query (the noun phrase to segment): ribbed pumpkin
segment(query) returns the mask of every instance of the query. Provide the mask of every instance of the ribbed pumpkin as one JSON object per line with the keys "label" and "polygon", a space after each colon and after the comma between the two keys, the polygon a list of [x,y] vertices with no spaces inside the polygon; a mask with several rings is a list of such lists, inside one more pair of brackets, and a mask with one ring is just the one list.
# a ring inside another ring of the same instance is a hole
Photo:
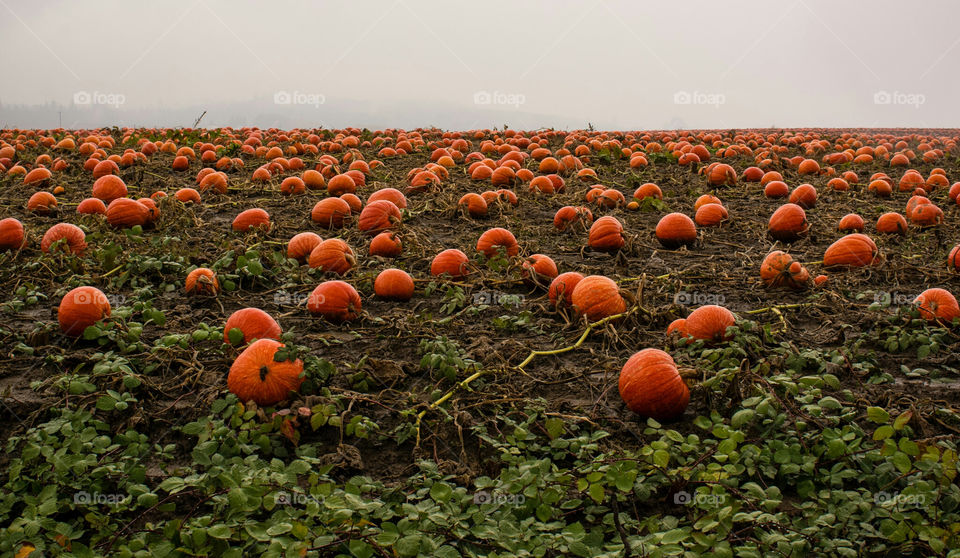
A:
{"label": "ribbed pumpkin", "polygon": [[223,330],[224,343],[230,344],[229,332],[234,329],[239,329],[243,335],[242,345],[248,343],[254,339],[272,339],[279,340],[282,333],[280,326],[269,314],[258,308],[246,308],[235,311],[228,319]]}
{"label": "ribbed pumpkin", "polygon": [[320,244],[323,240],[320,236],[312,232],[304,232],[296,235],[289,240],[287,247],[287,257],[294,259],[302,264],[306,261],[310,254],[316,246]]}
{"label": "ribbed pumpkin", "polygon": [[922,317],[930,321],[939,320],[946,323],[950,323],[956,318],[960,317],[960,307],[954,295],[942,288],[933,288],[923,291],[913,302],[918,308]]}
{"label": "ribbed pumpkin", "polygon": [[801,208],[808,209],[815,207],[817,200],[817,191],[811,184],[801,184],[794,189],[790,196],[789,201],[800,206]]}
{"label": "ribbed pumpkin", "polygon": [[625,243],[623,232],[623,227],[619,220],[611,216],[602,216],[591,226],[588,237],[588,243],[591,248],[595,250],[607,252],[615,252],[623,247]]}
{"label": "ribbed pumpkin", "polygon": [[593,217],[592,213],[588,208],[584,207],[565,206],[559,209],[556,213],[554,219],[554,225],[557,230],[564,231],[573,223],[580,223],[585,227],[593,222]]}
{"label": "ribbed pumpkin", "polygon": [[694,206],[694,211],[699,210],[703,206],[709,204],[718,204],[722,205],[722,201],[716,196],[709,194],[703,194],[696,199]]}
{"label": "ribbed pumpkin", "polygon": [[0,250],[18,250],[26,244],[24,228],[21,222],[13,217],[0,220]]}
{"label": "ribbed pumpkin", "polygon": [[941,224],[944,218],[943,212],[937,205],[931,204],[921,204],[914,208],[912,212],[908,213],[910,217],[911,222],[922,228],[937,226]]}
{"label": "ribbed pumpkin", "polygon": [[566,272],[556,276],[550,284],[548,290],[548,298],[552,306],[557,307],[569,307],[573,304],[571,300],[573,291],[578,283],[585,277],[577,272]]}
{"label": "ribbed pumpkin", "polygon": [[49,252],[51,246],[56,242],[60,240],[64,240],[64,248],[71,253],[78,255],[83,255],[87,246],[85,239],[85,233],[78,227],[72,224],[66,223],[59,223],[49,228],[44,235],[41,241],[41,250],[45,253]]}
{"label": "ribbed pumpkin", "polygon": [[718,185],[735,185],[737,182],[737,174],[733,168],[728,164],[714,164],[707,174],[707,177],[709,184],[717,186]]}
{"label": "ribbed pumpkin", "polygon": [[28,199],[27,206],[27,210],[40,215],[46,215],[52,213],[57,206],[57,201],[54,195],[45,191],[40,191],[35,193]]}
{"label": "ribbed pumpkin", "polygon": [[412,298],[415,288],[413,280],[408,273],[402,270],[394,268],[388,268],[379,273],[374,282],[374,291],[377,296],[387,300],[408,301]]}
{"label": "ribbed pumpkin", "polygon": [[767,287],[775,288],[783,286],[793,289],[802,289],[806,287],[809,280],[809,273],[800,263],[795,261],[790,255],[782,251],[777,250],[767,255],[761,264],[760,275],[763,282]]}
{"label": "ribbed pumpkin", "polygon": [[135,226],[142,226],[146,224],[150,217],[150,210],[144,205],[135,200],[127,198],[118,198],[109,203],[106,210],[106,219],[109,224],[115,227],[129,228]]}
{"label": "ribbed pumpkin", "polygon": [[735,325],[736,320],[734,314],[724,307],[716,305],[708,305],[697,308],[686,319],[684,332],[696,339],[711,341],[721,341],[731,338],[726,332],[728,327]]}
{"label": "ribbed pumpkin", "polygon": [[236,395],[242,402],[253,401],[259,406],[272,406],[288,398],[292,392],[298,391],[303,381],[303,363],[300,359],[276,361],[276,353],[285,345],[272,339],[259,339],[244,350],[233,363],[227,376],[227,386],[230,392]]}
{"label": "ribbed pumpkin", "polygon": [[886,234],[898,234],[902,235],[906,233],[907,229],[907,224],[906,220],[901,214],[894,212],[889,212],[879,216],[876,226],[878,232]]}
{"label": "ribbed pumpkin", "polygon": [[189,187],[185,187],[176,191],[174,195],[177,200],[183,203],[189,203],[187,202],[197,203],[201,203],[201,197],[198,191]]}
{"label": "ribbed pumpkin", "polygon": [[681,416],[689,404],[690,392],[680,375],[675,363],[669,354],[658,349],[649,348],[637,352],[627,360],[620,373],[618,383],[618,389],[621,397],[628,409],[640,415],[658,420],[669,420]]}
{"label": "ribbed pumpkin", "polygon": [[844,216],[840,221],[838,225],[838,230],[841,232],[848,232],[852,231],[859,232],[863,231],[865,224],[863,218],[856,214],[851,213]]}
{"label": "ribbed pumpkin", "polygon": [[281,194],[288,195],[300,194],[305,192],[306,186],[304,182],[300,177],[290,176],[283,180],[280,185],[280,190]]}
{"label": "ribbed pumpkin", "polygon": [[546,285],[555,278],[556,278],[559,272],[556,263],[548,256],[541,254],[533,254],[524,260],[522,264],[522,278],[529,279],[536,284]]}
{"label": "ribbed pumpkin", "polygon": [[764,195],[768,198],[774,199],[787,197],[791,194],[788,185],[784,182],[779,180],[775,180],[767,183],[764,187]]}
{"label": "ribbed pumpkin", "polygon": [[351,210],[351,214],[358,214],[363,207],[363,203],[361,199],[354,194],[350,193],[346,193],[340,196],[341,199],[347,202]]}
{"label": "ribbed pumpkin", "polygon": [[691,246],[696,240],[697,234],[696,227],[693,220],[686,215],[681,213],[670,213],[661,218],[656,227],[655,232],[657,238],[664,247],[668,249],[676,249],[682,246]]}
{"label": "ribbed pumpkin", "polygon": [[337,197],[321,199],[314,207],[311,212],[311,219],[321,226],[329,229],[342,227],[345,219],[351,215],[351,208],[347,202]]}
{"label": "ribbed pumpkin", "polygon": [[105,294],[97,288],[88,286],[82,286],[69,291],[60,302],[58,309],[58,322],[63,333],[69,336],[79,337],[86,328],[111,315],[111,306]]}
{"label": "ribbed pumpkin", "polygon": [[232,224],[233,231],[240,232],[246,232],[256,230],[269,231],[271,225],[269,214],[264,210],[260,208],[252,208],[244,211],[237,215]]}
{"label": "ribbed pumpkin", "polygon": [[768,231],[771,237],[782,242],[791,242],[797,240],[802,237],[807,233],[809,226],[806,219],[806,213],[798,204],[788,203],[783,205],[774,212],[770,218],[768,226]]}
{"label": "ribbed pumpkin", "polygon": [[497,227],[485,231],[479,238],[476,247],[477,251],[484,254],[489,258],[496,256],[501,248],[505,251],[506,256],[511,257],[516,256],[519,251],[519,246],[517,240],[511,232],[503,228]]}
{"label": "ribbed pumpkin", "polygon": [[143,205],[147,208],[148,212],[148,216],[147,223],[150,224],[154,223],[160,216],[160,212],[157,206],[155,201],[150,198],[145,197],[135,200],[139,203]]}
{"label": "ribbed pumpkin", "polygon": [[454,279],[462,278],[468,274],[468,258],[463,252],[457,249],[448,249],[441,252],[435,256],[431,263],[431,275],[435,276],[439,276],[443,274],[448,274]]}
{"label": "ribbed pumpkin", "polygon": [[97,198],[88,198],[81,201],[78,205],[76,210],[78,214],[95,214],[106,215],[106,206],[103,201]]}
{"label": "ribbed pumpkin", "polygon": [[53,174],[47,169],[42,167],[31,169],[24,177],[23,182],[24,185],[32,185],[36,187],[43,187],[47,185]]}
{"label": "ribbed pumpkin", "polygon": [[591,322],[624,312],[626,308],[626,303],[620,294],[618,285],[612,280],[604,276],[594,276],[585,277],[577,283],[571,295],[571,303],[578,314],[583,315]]}
{"label": "ribbed pumpkin", "polygon": [[345,193],[354,193],[357,187],[356,183],[351,176],[344,174],[333,176],[327,183],[327,189],[331,196],[339,196]]}
{"label": "ribbed pumpkin", "polygon": [[661,200],[663,196],[662,191],[655,183],[645,183],[638,187],[633,194],[633,198],[639,201],[641,201],[647,198],[653,198]]}
{"label": "ribbed pumpkin", "polygon": [[[949,253],[947,263],[948,269],[951,271],[960,271],[960,245],[956,245]],[[2,225],[2,221],[0,221],[0,225]]]}
{"label": "ribbed pumpkin", "polygon": [[394,203],[399,209],[403,209],[407,207],[407,199],[401,191],[395,188],[387,187],[374,192],[368,197],[367,202],[368,204],[375,201],[384,200]]}
{"label": "ribbed pumpkin", "polygon": [[358,229],[369,234],[375,234],[396,226],[401,221],[401,214],[400,210],[393,202],[385,200],[376,200],[367,204],[360,213],[358,220]]}
{"label": "ribbed pumpkin", "polygon": [[361,299],[354,287],[343,281],[335,280],[321,283],[315,288],[308,299],[307,308],[312,314],[321,316],[332,322],[338,323],[355,319],[359,316],[361,309]]}
{"label": "ribbed pumpkin", "polygon": [[219,292],[220,288],[219,282],[214,271],[207,268],[197,268],[188,274],[185,281],[185,292],[188,294],[204,294],[215,295]]}
{"label": "ribbed pumpkin", "polygon": [[468,214],[472,217],[479,218],[487,215],[488,211],[488,205],[481,195],[474,193],[467,193],[458,200],[458,207],[465,209]]}
{"label": "ribbed pumpkin", "polygon": [[123,180],[119,177],[111,174],[98,178],[94,183],[92,189],[92,196],[108,204],[116,199],[126,197],[129,192]]}
{"label": "ribbed pumpkin", "polygon": [[701,206],[696,212],[694,220],[697,225],[703,227],[714,227],[718,226],[727,219],[728,215],[727,210],[722,205],[713,203]]}
{"label": "ribbed pumpkin", "polygon": [[402,243],[400,237],[394,232],[386,231],[375,236],[371,241],[369,248],[369,254],[372,256],[391,257],[395,257],[400,255],[402,251]]}
{"label": "ribbed pumpkin", "polygon": [[860,267],[873,264],[878,258],[878,249],[875,243],[868,236],[858,233],[854,233],[841,238],[829,246],[824,254],[823,263],[825,267],[843,266],[854,267]]}
{"label": "ribbed pumpkin", "polygon": [[213,172],[204,176],[197,185],[197,189],[201,192],[211,189],[221,194],[225,194],[228,188],[227,181],[227,175],[222,172]]}
{"label": "ribbed pumpkin", "polygon": [[340,239],[336,238],[325,240],[318,244],[311,252],[308,258],[308,263],[311,268],[319,268],[323,271],[335,273],[339,275],[343,275],[356,264],[356,260],[353,251],[347,243]]}

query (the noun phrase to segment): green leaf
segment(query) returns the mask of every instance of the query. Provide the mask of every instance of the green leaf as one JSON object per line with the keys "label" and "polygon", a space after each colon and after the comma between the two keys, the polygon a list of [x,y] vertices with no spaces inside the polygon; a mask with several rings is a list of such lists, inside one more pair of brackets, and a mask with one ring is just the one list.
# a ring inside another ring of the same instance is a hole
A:
{"label": "green leaf", "polygon": [[736,412],[731,418],[731,426],[735,428],[739,428],[743,425],[753,420],[755,415],[755,411],[751,409],[743,409]]}
{"label": "green leaf", "polygon": [[906,474],[913,468],[912,463],[909,457],[906,453],[900,451],[896,451],[892,457],[892,461],[894,465],[902,474]]}
{"label": "green leaf", "polygon": [[98,397],[96,404],[97,409],[107,411],[111,411],[115,409],[117,401],[112,397],[108,395]]}
{"label": "green leaf", "polygon": [[678,529],[673,529],[663,534],[660,541],[664,544],[674,544],[679,542],[687,538],[689,534],[686,530],[681,528],[676,528]]}
{"label": "green leaf", "polygon": [[214,525],[207,529],[207,534],[211,537],[221,540],[228,539],[232,536],[232,530],[225,525],[219,524]]}
{"label": "green leaf", "polygon": [[238,328],[231,328],[228,333],[228,337],[231,345],[237,346],[243,343],[244,338],[244,334],[242,330]]}
{"label": "green leaf", "polygon": [[590,485],[588,492],[588,494],[596,503],[600,503],[604,501],[605,495],[605,491],[603,485],[600,483],[595,483]]}
{"label": "green leaf", "polygon": [[431,487],[430,492],[431,498],[438,502],[442,503],[446,502],[451,498],[453,491],[449,485],[439,482],[435,482]]}
{"label": "green leaf", "polygon": [[883,425],[876,429],[873,435],[873,440],[878,441],[884,440],[889,438],[894,435],[894,430],[892,426],[888,425]]}
{"label": "green leaf", "polygon": [[555,439],[563,433],[565,429],[564,420],[557,418],[547,418],[544,424],[550,439]]}
{"label": "green leaf", "polygon": [[879,424],[887,424],[890,419],[890,415],[884,408],[872,406],[867,408],[867,418],[873,422]]}
{"label": "green leaf", "polygon": [[99,338],[103,333],[101,329],[96,326],[92,325],[84,329],[83,335],[84,340],[93,340]]}

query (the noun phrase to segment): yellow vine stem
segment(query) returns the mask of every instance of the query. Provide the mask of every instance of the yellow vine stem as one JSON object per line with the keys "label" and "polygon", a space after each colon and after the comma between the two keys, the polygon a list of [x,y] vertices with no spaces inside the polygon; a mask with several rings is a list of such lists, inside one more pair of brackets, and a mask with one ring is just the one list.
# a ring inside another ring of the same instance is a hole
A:
{"label": "yellow vine stem", "polygon": [[[530,354],[518,365],[511,367],[525,374],[527,373],[522,369],[527,365],[537,356],[561,354],[575,349],[582,345],[591,331],[610,322],[628,316],[642,307],[636,305],[624,312],[610,316],[589,324],[575,343],[569,346],[551,350],[531,350]],[[415,424],[416,432],[416,446],[419,447],[421,436],[421,425],[423,417],[430,411],[435,409],[450,399],[457,390],[468,388],[470,383],[481,377],[494,372],[499,369],[487,369],[478,371],[456,384],[442,396],[418,413]]]}
{"label": "yellow vine stem", "polygon": [[809,305],[809,303],[797,303],[791,304],[766,307],[758,309],[742,312],[748,314],[757,314],[766,312],[771,311],[776,311],[786,309],[794,309],[804,307]]}

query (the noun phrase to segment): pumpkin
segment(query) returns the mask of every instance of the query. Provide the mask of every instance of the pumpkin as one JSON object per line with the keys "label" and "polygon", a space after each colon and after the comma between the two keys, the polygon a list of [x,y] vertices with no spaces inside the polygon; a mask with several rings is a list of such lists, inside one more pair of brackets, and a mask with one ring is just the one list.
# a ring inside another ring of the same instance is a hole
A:
{"label": "pumpkin", "polygon": [[340,174],[331,178],[327,184],[327,190],[331,196],[339,196],[345,193],[354,193],[357,187],[356,183],[352,177],[345,174]]}
{"label": "pumpkin", "polygon": [[358,317],[361,310],[361,299],[354,287],[343,281],[335,280],[321,283],[315,288],[308,299],[307,307],[310,314],[322,316],[329,321],[337,323],[352,320]]}
{"label": "pumpkin", "polygon": [[655,232],[657,238],[664,247],[668,249],[676,249],[682,246],[691,246],[696,241],[697,235],[696,227],[693,220],[686,215],[681,213],[670,213],[661,218],[656,227]]}
{"label": "pumpkin", "polygon": [[463,207],[471,217],[483,217],[487,215],[488,209],[488,204],[481,195],[474,193],[466,193],[458,202],[458,207]]}
{"label": "pumpkin", "polygon": [[774,199],[786,197],[790,195],[789,187],[785,182],[777,180],[766,183],[764,187],[764,195],[768,198]]}
{"label": "pumpkin", "polygon": [[103,201],[97,198],[86,198],[79,203],[76,210],[78,214],[95,214],[106,215],[106,206]]}
{"label": "pumpkin", "polygon": [[816,174],[820,172],[820,167],[816,160],[810,159],[803,159],[797,168],[800,175]]}
{"label": "pumpkin", "polygon": [[827,184],[827,186],[835,191],[845,191],[849,190],[849,184],[844,178],[837,177],[830,180]]}
{"label": "pumpkin", "polygon": [[[316,170],[311,169],[303,172],[301,179],[307,189],[314,190],[322,190],[326,188],[326,182],[322,174]],[[269,173],[267,177],[269,180]]]}
{"label": "pumpkin", "polygon": [[312,251],[308,258],[308,265],[312,268],[319,268],[323,271],[335,273],[339,275],[343,275],[357,263],[353,252],[349,245],[341,239],[334,238],[321,241]]}
{"label": "pumpkin", "polygon": [[[960,271],[960,245],[956,245],[950,252],[948,256],[947,264],[950,271]],[[0,225],[2,225],[1,221]]]}
{"label": "pumpkin", "polygon": [[270,227],[270,216],[265,210],[258,208],[253,208],[244,211],[237,215],[232,224],[233,231],[240,232],[247,232],[257,229],[265,231],[269,231]]}
{"label": "pumpkin", "polygon": [[668,326],[666,333],[668,337],[670,336],[677,335],[681,337],[689,337],[686,331],[686,318],[678,318],[680,319],[673,320]]}
{"label": "pumpkin", "polygon": [[782,242],[791,242],[797,240],[802,237],[807,233],[809,227],[806,220],[806,214],[803,208],[796,204],[788,203],[783,205],[774,212],[770,218],[768,225],[768,231],[771,237]]}
{"label": "pumpkin", "polygon": [[127,198],[119,198],[110,202],[106,210],[106,220],[111,226],[126,228],[145,225],[150,220],[150,210],[144,205],[135,200]]}
{"label": "pumpkin", "polygon": [[374,291],[377,296],[387,300],[408,301],[412,298],[414,291],[414,282],[408,273],[402,270],[394,268],[388,268],[379,273],[374,282]]}
{"label": "pumpkin", "polygon": [[719,225],[728,218],[728,212],[723,206],[719,204],[712,203],[701,206],[696,212],[694,219],[695,223],[702,227],[714,227]]}
{"label": "pumpkin", "polygon": [[182,188],[176,191],[174,195],[176,199],[183,203],[191,202],[196,203],[200,203],[201,197],[198,191],[192,188],[186,187],[187,188]]}
{"label": "pumpkin", "polygon": [[822,264],[826,267],[842,266],[860,267],[876,263],[878,256],[878,249],[875,243],[868,236],[858,233],[853,233],[838,240],[829,246],[825,252]]}
{"label": "pumpkin", "polygon": [[760,182],[764,174],[763,170],[755,166],[753,167],[749,167],[743,171],[742,175],[742,179],[746,182]]}
{"label": "pumpkin", "polygon": [[17,250],[21,248],[26,244],[24,228],[21,222],[13,217],[0,220],[0,250],[4,251],[9,250]]}
{"label": "pumpkin", "polygon": [[546,280],[552,280],[557,277],[559,272],[556,264],[551,257],[541,254],[534,254],[524,260],[522,264],[522,277],[529,280],[535,284],[541,283],[546,284]]}
{"label": "pumpkin", "polygon": [[342,227],[345,219],[351,215],[351,208],[347,202],[337,197],[321,199],[313,208],[311,212],[311,219],[321,226],[329,229]]}
{"label": "pumpkin", "polygon": [[447,274],[452,278],[457,279],[466,276],[468,272],[467,267],[469,261],[466,255],[461,251],[457,249],[448,249],[441,252],[435,256],[431,263],[431,275],[436,276]]}
{"label": "pumpkin", "polygon": [[585,276],[577,272],[567,272],[562,274],[557,275],[550,284],[548,290],[548,297],[552,306],[556,308],[559,307],[570,307],[572,304],[571,299],[572,293],[576,286]]}
{"label": "pumpkin", "polygon": [[394,257],[399,256],[402,251],[402,244],[400,238],[393,232],[381,232],[372,239],[369,248],[369,253],[371,256]]}
{"label": "pumpkin", "polygon": [[940,320],[944,322],[949,323],[960,316],[960,307],[954,295],[942,288],[932,288],[926,290],[916,297],[914,303],[918,308],[922,317],[929,321]]}
{"label": "pumpkin", "polygon": [[229,333],[234,329],[239,329],[243,335],[241,344],[245,344],[255,339],[272,339],[279,340],[282,333],[280,326],[269,314],[258,308],[245,308],[236,311],[228,318],[223,330],[224,343],[231,344]]}
{"label": "pumpkin", "polygon": [[731,336],[727,334],[727,328],[734,325],[736,320],[734,314],[724,307],[716,305],[705,305],[694,310],[686,319],[684,332],[696,339],[710,341],[721,341],[729,339]]}
{"label": "pumpkin", "polygon": [[129,192],[123,180],[119,177],[111,174],[98,178],[94,183],[92,189],[92,196],[108,204],[116,199],[126,197]]}
{"label": "pumpkin", "polygon": [[221,194],[225,194],[228,188],[227,181],[227,175],[222,172],[215,172],[204,175],[197,185],[197,189],[201,192],[211,189]]}
{"label": "pumpkin", "polygon": [[611,209],[626,204],[625,196],[620,191],[613,189],[605,189],[600,195],[595,198],[595,202],[602,208]]}
{"label": "pumpkin", "polygon": [[659,349],[650,348],[639,351],[630,357],[621,370],[618,381],[618,389],[621,397],[628,409],[640,415],[658,420],[669,420],[681,416],[688,406],[690,397],[689,389],[680,375],[673,358],[667,353]]}
{"label": "pumpkin", "polygon": [[220,291],[220,286],[215,273],[211,270],[207,268],[196,268],[187,275],[185,282],[185,292],[188,294],[206,294],[215,295]]}
{"label": "pumpkin", "polygon": [[111,315],[111,307],[109,301],[104,293],[95,287],[82,286],[69,291],[60,302],[58,309],[58,321],[62,332],[68,336],[79,337],[86,328]]}
{"label": "pumpkin", "polygon": [[944,216],[942,210],[937,206],[930,203],[919,205],[909,214],[911,222],[922,228],[940,225],[943,221]]}
{"label": "pumpkin", "polygon": [[393,202],[385,200],[376,200],[367,204],[360,213],[358,221],[358,229],[369,234],[376,234],[385,230],[393,227],[401,221],[401,214],[400,210]]}
{"label": "pumpkin", "polygon": [[341,199],[347,202],[351,210],[351,214],[359,213],[363,207],[363,202],[359,197],[352,193],[345,193],[340,196]]}
{"label": "pumpkin", "polygon": [[32,185],[38,187],[42,187],[46,186],[52,177],[52,173],[47,169],[42,167],[31,169],[24,177],[23,182],[24,185]]}
{"label": "pumpkin", "polygon": [[784,286],[793,289],[801,289],[805,288],[809,279],[809,274],[805,268],[788,254],[778,250],[767,255],[761,264],[760,273],[761,279],[766,286],[773,288]]}
{"label": "pumpkin", "polygon": [[733,168],[729,165],[720,163],[712,166],[712,167],[707,174],[708,183],[715,186],[722,185],[735,185],[737,182],[737,174]]}
{"label": "pumpkin", "polygon": [[312,232],[304,232],[296,235],[289,240],[287,247],[287,257],[297,260],[300,264],[305,263],[310,254],[317,245],[321,243],[323,239],[318,235]]}
{"label": "pumpkin", "polygon": [[576,284],[571,295],[571,302],[574,309],[578,314],[585,316],[591,322],[622,313],[626,310],[626,303],[620,294],[618,285],[612,280],[606,277],[593,275],[585,277]]}
{"label": "pumpkin", "polygon": [[593,216],[591,211],[585,207],[580,207],[566,206],[559,209],[554,216],[554,225],[557,230],[562,231],[566,230],[572,223],[580,223],[585,226],[593,223]]}
{"label": "pumpkin", "polygon": [[291,176],[286,178],[281,182],[280,189],[281,194],[288,195],[305,193],[306,185],[302,179],[294,176]]}
{"label": "pumpkin", "polygon": [[139,203],[143,205],[147,208],[148,212],[148,216],[147,223],[152,223],[156,221],[160,214],[158,207],[153,199],[144,197],[136,200]]}
{"label": "pumpkin", "polygon": [[484,254],[487,258],[491,258],[497,255],[501,247],[509,258],[515,256],[519,253],[519,246],[517,240],[511,232],[503,228],[497,227],[485,231],[479,238],[476,246],[476,250]]}
{"label": "pumpkin", "polygon": [[713,195],[705,194],[698,197],[694,205],[694,211],[699,210],[702,206],[710,204],[718,204],[722,205],[722,201],[717,197]]}
{"label": "pumpkin", "polygon": [[49,252],[52,245],[56,242],[62,240],[64,241],[64,247],[70,252],[77,255],[83,255],[87,245],[85,241],[85,234],[82,229],[72,224],[66,223],[59,223],[49,228],[44,235],[41,241],[41,250],[45,253]]}
{"label": "pumpkin", "polygon": [[384,200],[392,202],[400,209],[405,209],[407,206],[407,200],[403,193],[399,190],[391,187],[387,187],[374,192],[368,197],[367,202],[368,204],[379,200]]}
{"label": "pumpkin", "polygon": [[906,233],[907,229],[907,224],[906,220],[901,214],[894,212],[889,212],[879,216],[876,227],[878,232],[888,234],[898,234],[902,235]]}
{"label": "pumpkin", "polygon": [[227,386],[230,392],[237,396],[242,402],[252,401],[259,406],[272,406],[288,398],[292,392],[298,391],[303,381],[303,363],[300,359],[276,361],[276,353],[285,345],[272,339],[259,339],[248,347],[236,358],[229,371],[227,379]]}
{"label": "pumpkin", "polygon": [[57,200],[51,193],[44,191],[35,192],[28,200],[27,205],[27,210],[38,214],[39,215],[49,215],[57,206]]}
{"label": "pumpkin", "polygon": [[662,191],[656,184],[650,183],[645,183],[636,189],[633,194],[633,198],[639,201],[641,201],[647,198],[653,198],[661,200],[663,196]]}
{"label": "pumpkin", "polygon": [[838,230],[841,232],[849,232],[851,231],[862,232],[865,225],[863,218],[856,214],[851,213],[844,216],[840,221],[838,225]]}
{"label": "pumpkin", "polygon": [[591,248],[595,250],[607,252],[615,252],[624,246],[625,242],[623,235],[623,227],[619,220],[611,216],[604,216],[595,221],[589,230],[588,243]]}
{"label": "pumpkin", "polygon": [[801,184],[794,189],[790,196],[789,201],[800,206],[802,209],[809,209],[815,207],[817,200],[817,191],[811,184]]}
{"label": "pumpkin", "polygon": [[879,197],[888,197],[892,194],[893,188],[890,183],[881,179],[870,181],[868,187],[868,191],[874,192]]}

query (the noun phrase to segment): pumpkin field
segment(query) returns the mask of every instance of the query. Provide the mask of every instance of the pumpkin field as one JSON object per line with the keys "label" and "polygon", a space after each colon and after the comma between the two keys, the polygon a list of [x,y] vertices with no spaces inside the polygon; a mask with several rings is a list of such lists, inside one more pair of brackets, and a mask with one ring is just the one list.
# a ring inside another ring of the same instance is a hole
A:
{"label": "pumpkin field", "polygon": [[676,131],[361,129],[0,129],[0,430],[0,556],[334,556],[338,557],[483,556],[960,556],[960,486],[957,479],[960,383],[960,131],[952,129],[765,129]]}

